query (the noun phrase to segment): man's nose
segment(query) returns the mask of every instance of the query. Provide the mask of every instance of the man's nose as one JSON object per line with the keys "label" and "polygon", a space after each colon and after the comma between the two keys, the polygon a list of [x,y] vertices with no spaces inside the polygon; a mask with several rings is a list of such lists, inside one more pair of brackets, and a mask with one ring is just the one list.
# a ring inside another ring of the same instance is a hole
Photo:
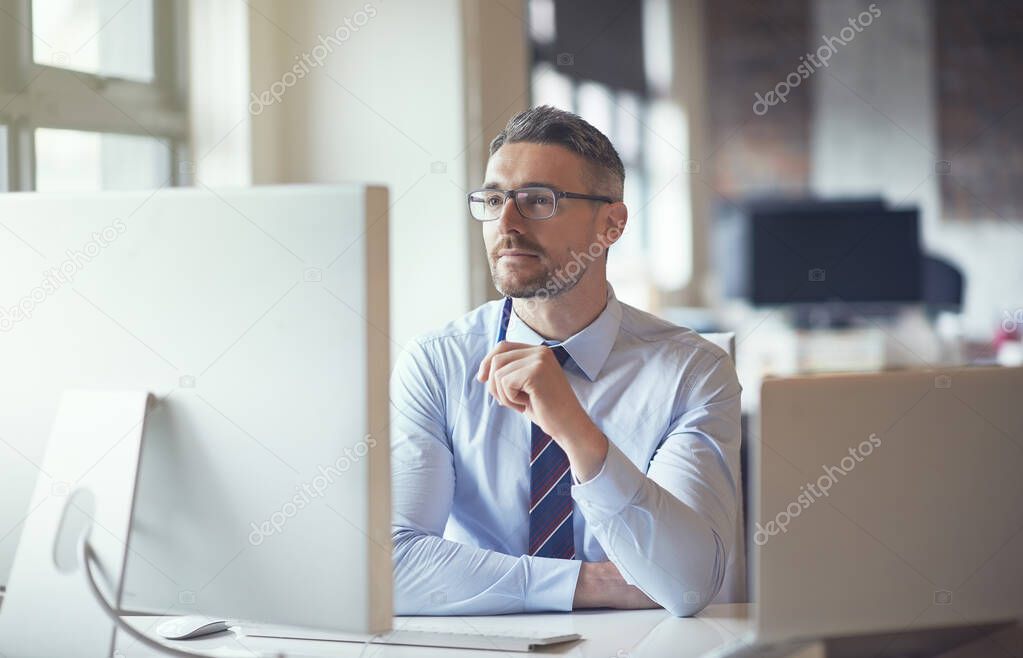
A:
{"label": "man's nose", "polygon": [[496,221],[499,234],[513,233],[524,233],[524,226],[529,220],[520,214],[513,198],[506,198],[500,214]]}

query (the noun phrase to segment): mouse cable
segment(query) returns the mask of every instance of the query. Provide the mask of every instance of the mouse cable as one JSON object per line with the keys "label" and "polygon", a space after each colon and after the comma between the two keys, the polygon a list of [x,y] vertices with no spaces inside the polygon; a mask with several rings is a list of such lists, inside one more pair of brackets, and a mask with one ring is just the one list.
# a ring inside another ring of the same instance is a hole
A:
{"label": "mouse cable", "polygon": [[[96,555],[84,534],[79,543],[78,549],[79,555],[89,587],[97,603],[107,616],[115,623],[118,628],[142,644],[163,654],[180,658],[213,658],[210,654],[191,652],[169,646],[157,641],[128,624],[109,603],[99,588],[92,571],[92,563],[96,561]],[[252,658],[286,658],[284,653],[266,654],[251,651]]]}

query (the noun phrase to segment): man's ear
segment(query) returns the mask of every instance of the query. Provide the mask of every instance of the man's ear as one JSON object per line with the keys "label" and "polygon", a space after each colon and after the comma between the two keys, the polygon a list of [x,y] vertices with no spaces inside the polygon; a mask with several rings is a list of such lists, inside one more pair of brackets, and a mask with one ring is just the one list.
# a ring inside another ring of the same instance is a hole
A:
{"label": "man's ear", "polygon": [[620,201],[609,205],[607,211],[604,215],[604,224],[601,236],[605,249],[609,247],[620,239],[625,229],[628,218],[628,211],[625,203]]}

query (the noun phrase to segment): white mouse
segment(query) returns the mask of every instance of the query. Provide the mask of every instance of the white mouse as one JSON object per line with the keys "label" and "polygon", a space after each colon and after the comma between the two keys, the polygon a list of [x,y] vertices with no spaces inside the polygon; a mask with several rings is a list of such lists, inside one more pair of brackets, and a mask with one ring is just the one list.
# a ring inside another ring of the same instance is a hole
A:
{"label": "white mouse", "polygon": [[227,630],[232,624],[227,620],[195,615],[176,617],[163,623],[157,629],[157,633],[165,639],[174,640],[184,640],[197,638]]}

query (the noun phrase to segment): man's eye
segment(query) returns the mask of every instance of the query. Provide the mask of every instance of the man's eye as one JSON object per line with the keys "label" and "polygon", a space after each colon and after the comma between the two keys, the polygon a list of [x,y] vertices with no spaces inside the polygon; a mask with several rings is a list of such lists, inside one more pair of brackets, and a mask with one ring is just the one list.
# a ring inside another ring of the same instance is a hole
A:
{"label": "man's eye", "polygon": [[502,197],[497,195],[486,197],[485,202],[486,204],[492,207],[501,205],[502,201]]}

